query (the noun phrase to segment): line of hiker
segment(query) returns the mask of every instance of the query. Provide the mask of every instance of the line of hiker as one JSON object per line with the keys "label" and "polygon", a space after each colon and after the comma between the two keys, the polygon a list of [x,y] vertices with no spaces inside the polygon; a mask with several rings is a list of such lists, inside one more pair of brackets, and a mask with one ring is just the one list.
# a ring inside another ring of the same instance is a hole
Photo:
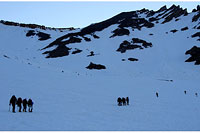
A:
{"label": "line of hiker", "polygon": [[123,105],[124,106],[129,105],[129,97],[123,98],[125,97],[120,98],[120,96],[117,100],[118,104],[118,106],[122,106]]}
{"label": "line of hiker", "polygon": [[15,113],[15,105],[17,105],[19,110],[19,112],[21,112],[22,106],[23,104],[23,112],[27,112],[26,110],[27,108],[27,104],[29,108],[28,111],[31,112],[33,111],[33,103],[32,99],[29,99],[27,102],[26,98],[22,100],[22,99],[20,96],[18,99],[14,96],[16,95],[13,95],[10,100],[9,105],[9,110],[10,112],[10,107],[12,104],[12,112]]}

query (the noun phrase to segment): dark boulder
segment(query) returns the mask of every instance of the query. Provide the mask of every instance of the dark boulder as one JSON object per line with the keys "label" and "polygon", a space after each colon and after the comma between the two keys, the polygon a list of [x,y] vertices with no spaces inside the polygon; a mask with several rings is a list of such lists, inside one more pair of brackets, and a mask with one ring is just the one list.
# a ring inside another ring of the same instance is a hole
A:
{"label": "dark boulder", "polygon": [[174,33],[178,31],[179,30],[174,29],[174,30],[169,31],[173,33]]}
{"label": "dark boulder", "polygon": [[95,64],[91,62],[90,63],[86,68],[91,70],[92,69],[97,69],[98,70],[105,69],[107,68],[103,65],[99,64]]}
{"label": "dark boulder", "polygon": [[138,59],[134,58],[128,58],[129,61],[138,61]]}
{"label": "dark boulder", "polygon": [[94,34],[93,35],[93,36],[95,39],[99,39],[100,37]]}
{"label": "dark boulder", "polygon": [[188,27],[185,27],[180,30],[182,31],[188,30]]}

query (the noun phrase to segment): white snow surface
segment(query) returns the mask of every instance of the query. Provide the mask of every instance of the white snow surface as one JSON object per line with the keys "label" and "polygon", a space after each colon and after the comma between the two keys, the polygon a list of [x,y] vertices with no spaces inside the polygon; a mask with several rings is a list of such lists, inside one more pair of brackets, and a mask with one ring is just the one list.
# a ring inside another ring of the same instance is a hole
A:
{"label": "white snow surface", "polygon": [[[200,94],[200,89],[199,85],[200,77],[200,66],[184,62],[189,56],[184,53],[195,45],[199,47],[199,42],[190,36],[198,31],[192,27],[198,23],[191,23],[193,14],[189,14],[178,21],[173,20],[165,24],[158,24],[152,28],[142,28],[141,31],[129,29],[131,35],[109,38],[112,34],[111,31],[115,30],[118,25],[113,25],[99,32],[94,33],[101,39],[94,39],[90,42],[82,41],[82,43],[70,44],[68,46],[73,49],[77,48],[84,50],[80,53],[58,58],[46,58],[40,50],[59,37],[66,34],[67,32],[36,30],[51,34],[51,39],[44,41],[39,41],[37,37],[25,37],[29,28],[25,28],[0,25],[0,62],[1,66],[0,73],[0,83],[1,87],[0,100],[0,131],[67,131],[144,131],[165,130],[169,131],[174,130],[193,131],[200,130],[200,97],[196,97],[195,93]],[[16,107],[16,113],[9,112],[9,101],[12,95],[16,95],[16,97],[29,98],[33,99],[34,104],[32,113],[26,112],[18,112]],[[120,43],[126,40],[130,41],[133,37],[142,39],[153,44],[153,47],[143,49],[127,50],[125,54],[116,51],[119,47]],[[91,62],[107,66],[105,70],[89,70],[85,68]],[[128,97],[130,100],[130,106],[117,106],[117,97]],[[140,60],[136,62],[127,61],[131,56]],[[91,50],[97,55],[88,58]],[[179,30],[187,25],[189,30],[183,31]],[[176,33],[169,32],[174,29],[178,29]],[[160,93],[157,99],[155,92]],[[165,80],[173,80],[173,82],[163,81]],[[5,59],[4,55],[10,57]],[[126,62],[121,60],[126,58]],[[187,94],[183,94],[186,89]],[[54,47],[48,49],[54,49]]]}

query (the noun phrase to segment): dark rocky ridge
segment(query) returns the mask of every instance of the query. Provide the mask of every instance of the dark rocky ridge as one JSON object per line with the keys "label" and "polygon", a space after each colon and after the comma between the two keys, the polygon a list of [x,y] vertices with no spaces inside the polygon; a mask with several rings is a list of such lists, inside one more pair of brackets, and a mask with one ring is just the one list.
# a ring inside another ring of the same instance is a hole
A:
{"label": "dark rocky ridge", "polygon": [[43,25],[33,24],[27,24],[14,22],[1,20],[0,23],[5,24],[3,25],[13,26],[26,27],[27,28],[36,29],[37,28],[45,30],[47,29],[52,30],[61,30],[59,31],[66,30],[74,30],[76,29],[72,27],[68,28],[57,28],[47,27]]}
{"label": "dark rocky ridge", "polygon": [[[179,16],[184,16],[188,15],[187,9],[183,9],[178,6],[172,5],[168,10],[166,6],[161,7],[158,11],[156,11],[145,9],[135,11],[127,12],[123,12],[111,18],[104,21],[98,23],[92,24],[84,28],[77,32],[71,33],[69,33],[59,38],[58,38],[47,46],[42,49],[43,50],[50,47],[55,46],[60,46],[64,45],[66,48],[68,44],[77,43],[84,41],[88,42],[92,39],[99,39],[99,38],[95,33],[95,32],[105,30],[103,29],[107,28],[112,25],[117,24],[119,24],[118,25],[117,29],[113,30],[110,37],[112,37],[130,35],[130,29],[135,30],[142,30],[140,29],[144,27],[147,28],[151,28],[158,23],[162,23],[163,25],[173,20],[177,21],[180,20]],[[143,45],[139,45],[136,43],[125,41],[124,42],[120,44],[120,47],[116,50],[122,53],[126,52],[126,50],[128,50],[137,48],[144,49],[142,48],[152,47],[152,44],[141,39],[137,40],[135,40],[142,44]],[[196,16],[194,16],[194,20],[198,19],[200,17]],[[174,33],[178,31],[176,30],[172,30],[170,31]],[[187,28],[182,28],[181,31],[187,30]],[[142,12],[144,17],[139,17]],[[196,8],[198,9],[194,12],[199,12],[199,8]],[[55,50],[54,48],[53,53],[56,53],[56,48]],[[158,21],[162,19],[164,19],[162,21]],[[59,52],[59,48],[58,50],[57,52]],[[152,35],[154,34],[149,34]],[[87,36],[92,36],[90,37]]]}
{"label": "dark rocky ridge", "polygon": [[185,53],[186,55],[190,54],[192,56],[185,61],[186,62],[195,62],[195,65],[200,65],[200,47],[194,46],[189,50],[185,52],[187,53]]}

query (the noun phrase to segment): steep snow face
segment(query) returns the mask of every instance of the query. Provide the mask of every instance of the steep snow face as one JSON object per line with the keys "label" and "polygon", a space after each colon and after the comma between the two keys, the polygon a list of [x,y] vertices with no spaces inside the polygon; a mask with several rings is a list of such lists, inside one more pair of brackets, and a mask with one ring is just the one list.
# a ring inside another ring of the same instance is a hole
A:
{"label": "steep snow face", "polygon": [[[0,40],[1,44],[0,51],[0,63],[1,61],[0,78],[1,89],[0,98],[0,119],[0,130],[4,130],[8,131],[15,130],[74,130],[78,131],[83,130],[99,130],[103,131],[108,130],[116,131],[143,130],[200,130],[200,111],[198,94],[200,94],[199,82],[200,76],[200,67],[192,63],[184,62],[191,56],[184,53],[194,46],[199,46],[199,42],[197,37],[192,37],[192,35],[198,32],[199,18],[195,21],[191,20],[200,13],[196,10],[186,15],[181,15],[173,14],[172,10],[181,12],[184,11],[172,6],[169,10],[164,7],[156,12],[146,10],[136,11],[137,15],[141,18],[145,17],[148,22],[148,18],[154,17],[159,19],[151,22],[155,25],[151,28],[144,26],[147,21],[141,21],[140,28],[126,27],[119,27],[124,20],[123,18],[119,21],[103,29],[90,34],[83,34],[81,29],[77,29],[72,31],[64,30],[63,31],[34,29],[35,33],[42,32],[50,35],[50,38],[41,41],[37,35],[25,36],[32,29],[19,27],[7,26],[0,23]],[[32,98],[34,102],[34,106],[33,113],[12,113],[8,111],[9,107],[8,105],[9,99],[14,93],[17,97],[28,98]],[[117,97],[128,97],[130,100],[130,106],[117,106]],[[97,64],[105,65],[106,69],[96,70],[90,70],[86,68],[91,62]],[[42,54],[48,51],[50,52],[56,49],[63,56],[55,58],[44,58],[49,54]],[[130,42],[125,45],[126,51],[122,53],[117,50],[124,41]],[[116,29],[119,31],[129,31],[129,34],[121,33],[113,37],[111,37]],[[153,46],[145,46],[144,42],[151,43]],[[129,61],[130,58],[139,59],[136,61]],[[167,15],[170,21],[163,23],[166,19]],[[158,91],[159,97],[155,96]],[[131,14],[129,17],[135,19]],[[186,27],[185,30],[180,30]]]}

